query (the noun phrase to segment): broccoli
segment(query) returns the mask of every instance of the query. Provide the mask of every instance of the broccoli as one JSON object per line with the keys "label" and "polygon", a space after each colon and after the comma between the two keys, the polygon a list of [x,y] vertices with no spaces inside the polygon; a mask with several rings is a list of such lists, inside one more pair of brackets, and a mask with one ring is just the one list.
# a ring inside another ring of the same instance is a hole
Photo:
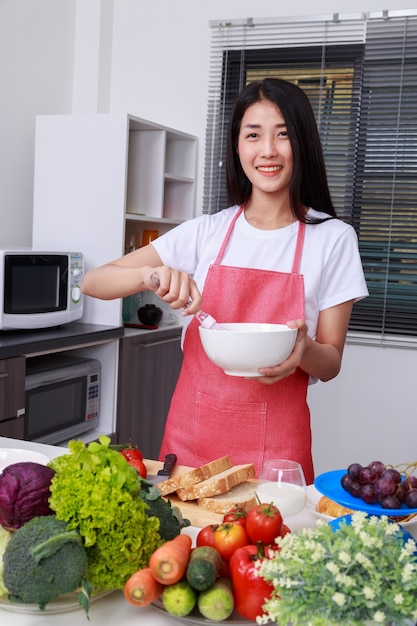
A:
{"label": "broccoli", "polygon": [[172,539],[180,533],[182,528],[190,525],[190,521],[183,518],[181,513],[178,507],[172,505],[170,501],[163,498],[157,488],[152,485],[149,481],[142,480],[142,486],[139,495],[147,504],[146,514],[150,517],[157,517],[160,523],[158,531],[159,535],[164,541],[168,541]]}
{"label": "broccoli", "polygon": [[46,604],[61,594],[72,592],[81,587],[88,568],[87,555],[80,535],[77,530],[67,531],[67,524],[53,516],[37,516],[33,518],[14,532],[4,551],[3,560],[4,564],[3,579],[11,601],[37,604],[40,609],[44,609]]}

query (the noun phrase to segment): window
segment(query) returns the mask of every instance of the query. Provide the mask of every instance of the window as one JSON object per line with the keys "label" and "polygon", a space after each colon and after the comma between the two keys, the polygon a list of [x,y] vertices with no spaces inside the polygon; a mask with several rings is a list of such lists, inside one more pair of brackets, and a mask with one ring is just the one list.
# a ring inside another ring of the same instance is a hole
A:
{"label": "window", "polygon": [[349,336],[380,343],[403,343],[417,336],[417,12],[407,11],[342,17],[337,15],[307,20],[248,20],[235,23],[212,23],[212,57],[206,147],[204,212],[215,212],[227,206],[224,169],[227,125],[235,98],[244,84],[268,75],[284,78],[296,83],[306,91],[315,111],[323,147],[331,192],[339,216],[352,224],[356,229],[370,297],[354,305]]}

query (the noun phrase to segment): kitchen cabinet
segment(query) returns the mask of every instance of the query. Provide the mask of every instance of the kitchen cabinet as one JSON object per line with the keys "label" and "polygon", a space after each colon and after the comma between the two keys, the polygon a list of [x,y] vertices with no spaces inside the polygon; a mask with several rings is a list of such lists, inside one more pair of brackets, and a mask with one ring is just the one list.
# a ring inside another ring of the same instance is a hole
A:
{"label": "kitchen cabinet", "polygon": [[131,441],[138,446],[146,458],[157,459],[161,443],[172,394],[176,384],[182,362],[181,337],[181,327],[128,335],[121,339],[119,352],[120,356],[118,382],[118,431],[119,443]]}
{"label": "kitchen cabinet", "polygon": [[18,438],[23,438],[24,429],[23,418],[25,407],[25,358],[21,356],[0,360],[0,436],[4,436]]}
{"label": "kitchen cabinet", "polygon": [[101,434],[107,434],[116,440],[115,383],[117,376],[118,342],[124,331],[123,327],[114,327],[73,322],[55,328],[27,331],[0,332],[0,436],[11,437],[18,439],[24,439],[25,391],[26,365],[28,360],[35,356],[65,352],[78,356],[92,356],[100,360],[101,368],[100,424],[96,429],[87,432],[81,438],[86,442],[95,439]]}

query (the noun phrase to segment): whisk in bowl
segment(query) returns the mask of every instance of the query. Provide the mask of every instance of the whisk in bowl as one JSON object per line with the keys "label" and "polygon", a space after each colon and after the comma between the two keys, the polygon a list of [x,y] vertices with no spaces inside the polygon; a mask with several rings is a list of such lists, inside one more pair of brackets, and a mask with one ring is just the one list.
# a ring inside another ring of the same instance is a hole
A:
{"label": "whisk in bowl", "polygon": [[[194,315],[197,319],[202,327],[207,329],[220,330],[224,331],[228,329],[217,323],[217,321],[209,314],[199,309]],[[160,283],[158,275],[155,273],[151,275],[151,280],[153,284],[158,288]],[[190,297],[188,303],[183,307],[186,308],[193,302]]]}

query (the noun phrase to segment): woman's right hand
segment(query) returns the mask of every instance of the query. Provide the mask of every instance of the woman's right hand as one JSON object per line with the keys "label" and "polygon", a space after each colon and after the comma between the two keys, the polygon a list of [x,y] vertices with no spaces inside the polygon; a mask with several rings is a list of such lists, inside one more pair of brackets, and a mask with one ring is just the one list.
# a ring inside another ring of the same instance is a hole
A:
{"label": "woman's right hand", "polygon": [[143,279],[146,288],[153,292],[165,302],[166,302],[174,309],[184,308],[183,316],[195,314],[201,307],[202,298],[195,282],[188,274],[164,265],[157,267],[142,267]]}

